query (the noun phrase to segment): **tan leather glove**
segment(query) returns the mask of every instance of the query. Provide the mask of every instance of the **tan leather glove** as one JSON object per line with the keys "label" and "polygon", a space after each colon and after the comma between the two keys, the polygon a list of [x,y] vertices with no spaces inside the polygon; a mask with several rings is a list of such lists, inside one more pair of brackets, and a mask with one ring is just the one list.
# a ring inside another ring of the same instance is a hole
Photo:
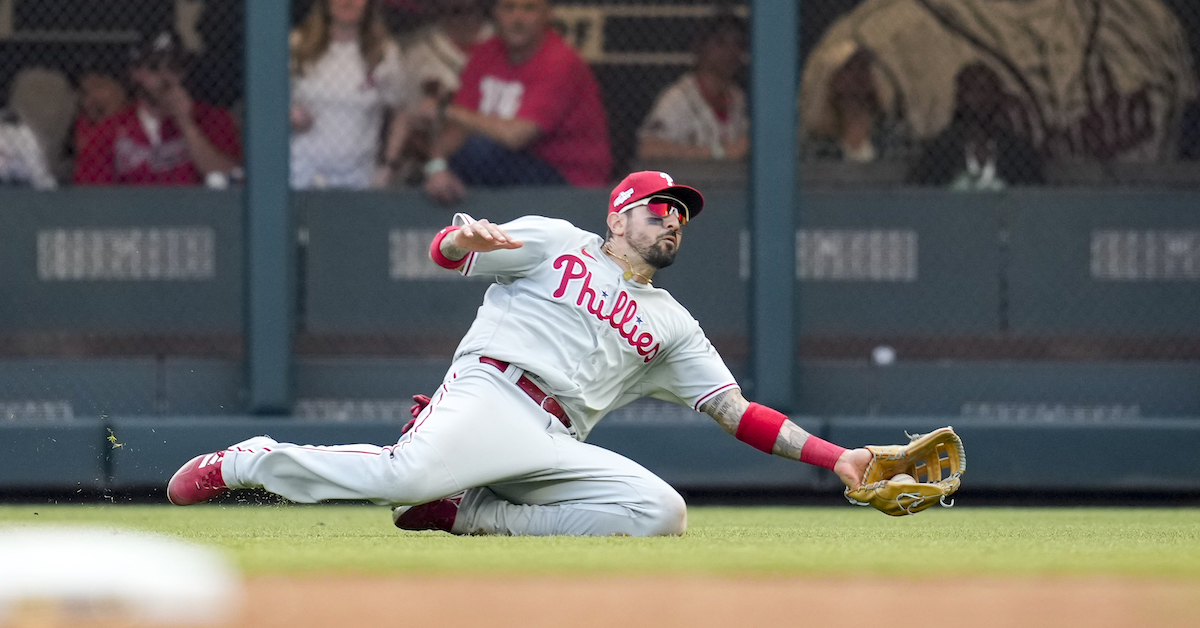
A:
{"label": "tan leather glove", "polygon": [[[897,516],[913,514],[939,503],[946,507],[952,506],[954,502],[946,503],[944,499],[957,491],[960,485],[960,477],[966,468],[966,456],[961,440],[951,427],[944,427],[924,435],[911,435],[909,444],[884,446],[870,445],[865,447],[874,455],[865,472],[863,483],[855,490],[846,489],[845,494],[850,502],[857,505],[869,505],[889,515]],[[900,474],[907,474],[913,478],[891,479]]]}

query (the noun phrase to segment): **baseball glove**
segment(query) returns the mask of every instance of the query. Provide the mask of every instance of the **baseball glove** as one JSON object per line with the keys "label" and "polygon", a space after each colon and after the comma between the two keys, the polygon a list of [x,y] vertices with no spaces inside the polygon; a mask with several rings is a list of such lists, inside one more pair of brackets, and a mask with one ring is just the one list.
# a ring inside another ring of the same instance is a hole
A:
{"label": "baseball glove", "polygon": [[[945,507],[953,506],[953,501],[946,503],[945,498],[957,491],[960,485],[960,477],[966,468],[966,456],[961,440],[951,427],[944,427],[924,435],[909,435],[910,441],[907,445],[865,446],[874,455],[865,472],[863,482],[856,490],[846,489],[845,494],[850,502],[857,505],[869,505],[889,515],[896,516],[913,514],[940,502]],[[913,478],[891,479],[900,474],[907,474]]]}

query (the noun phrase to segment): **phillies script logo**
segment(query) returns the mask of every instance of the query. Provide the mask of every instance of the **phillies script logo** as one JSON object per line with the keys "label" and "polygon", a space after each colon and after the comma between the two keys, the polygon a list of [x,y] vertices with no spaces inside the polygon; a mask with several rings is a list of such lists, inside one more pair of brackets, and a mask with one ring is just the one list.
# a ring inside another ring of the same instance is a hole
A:
{"label": "phillies script logo", "polygon": [[581,279],[576,304],[584,307],[585,297],[587,302],[586,309],[601,321],[607,321],[610,326],[644,357],[644,362],[648,363],[656,357],[661,347],[650,332],[638,333],[637,323],[642,321],[637,317],[638,303],[623,290],[617,295],[608,313],[603,312],[605,306],[604,297],[597,298],[597,292],[590,287],[591,273],[582,259],[574,255],[564,254],[555,259],[552,267],[564,270],[559,285],[553,294],[554,298],[562,298],[566,293],[570,282]]}

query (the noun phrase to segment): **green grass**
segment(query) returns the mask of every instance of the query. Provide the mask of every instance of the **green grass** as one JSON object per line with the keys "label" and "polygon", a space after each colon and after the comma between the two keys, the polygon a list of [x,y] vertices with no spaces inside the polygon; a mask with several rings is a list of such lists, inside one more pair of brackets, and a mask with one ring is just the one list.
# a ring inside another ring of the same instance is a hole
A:
{"label": "green grass", "polygon": [[866,508],[691,508],[689,533],[681,538],[456,537],[435,532],[409,533],[393,528],[388,509],[368,506],[199,506],[189,507],[114,505],[0,505],[0,523],[120,526],[173,535],[225,549],[245,572],[252,575],[334,573],[381,574],[427,573],[450,574],[567,574],[590,575],[698,574],[741,576],[916,575],[1063,575],[1161,577],[1200,580],[1200,509],[1112,508],[965,508],[929,511],[913,517],[891,518]]}

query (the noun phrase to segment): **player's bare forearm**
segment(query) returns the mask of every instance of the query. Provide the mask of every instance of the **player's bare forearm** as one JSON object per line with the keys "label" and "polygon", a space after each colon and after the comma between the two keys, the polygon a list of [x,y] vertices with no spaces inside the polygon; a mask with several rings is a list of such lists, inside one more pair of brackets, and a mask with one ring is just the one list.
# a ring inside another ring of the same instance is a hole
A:
{"label": "player's bare forearm", "polygon": [[[736,434],[742,418],[750,404],[737,388],[719,394],[701,407],[701,411],[709,415],[720,424],[723,429],[732,435]],[[809,435],[806,431],[789,421],[785,421],[782,425],[773,448],[772,454],[799,461],[801,451]]]}
{"label": "player's bare forearm", "polygon": [[502,249],[511,249],[520,248],[524,243],[511,237],[501,228],[485,219],[481,219],[459,229],[441,240],[440,247],[441,253],[448,259],[455,261],[460,260],[472,252],[486,252]]}
{"label": "player's bare forearm", "polygon": [[[734,389],[719,394],[700,407],[701,411],[711,416],[729,433],[736,436],[742,420],[751,404],[742,395],[740,390]],[[860,448],[842,451],[832,468],[835,474],[850,488],[855,488],[861,484],[865,469],[872,456],[868,450]],[[784,420],[780,426],[779,432],[773,445],[771,454],[797,461],[802,461],[802,452],[811,435],[806,431],[788,420]]]}
{"label": "player's bare forearm", "polygon": [[732,435],[736,433],[742,417],[749,405],[738,389],[732,389],[719,394],[702,405],[700,410],[711,417],[726,431]]}

